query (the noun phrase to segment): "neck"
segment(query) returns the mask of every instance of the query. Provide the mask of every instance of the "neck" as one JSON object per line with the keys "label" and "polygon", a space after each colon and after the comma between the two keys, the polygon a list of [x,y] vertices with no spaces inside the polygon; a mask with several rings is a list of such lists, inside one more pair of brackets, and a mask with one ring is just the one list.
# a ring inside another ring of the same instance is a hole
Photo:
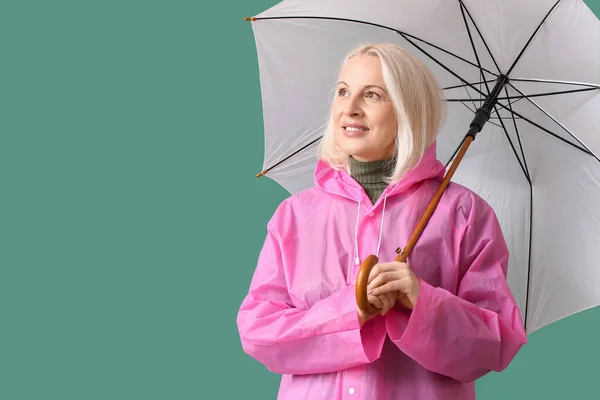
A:
{"label": "neck", "polygon": [[359,161],[350,156],[349,161],[350,170],[352,178],[356,180],[364,189],[373,204],[377,201],[383,191],[388,185],[385,181],[385,177],[390,175],[394,166],[393,159],[372,161]]}

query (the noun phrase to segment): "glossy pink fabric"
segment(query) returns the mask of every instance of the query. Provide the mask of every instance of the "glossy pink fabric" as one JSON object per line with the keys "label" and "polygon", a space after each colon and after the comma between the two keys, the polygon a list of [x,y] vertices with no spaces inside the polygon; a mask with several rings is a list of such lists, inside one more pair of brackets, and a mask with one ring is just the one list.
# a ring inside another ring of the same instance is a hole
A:
{"label": "glossy pink fabric", "polygon": [[374,206],[363,189],[344,172],[336,171],[319,161],[315,171],[316,186],[294,195],[282,202],[268,224],[268,231],[248,293],[240,307],[237,322],[244,351],[282,377],[278,398],[287,400],[350,399],[382,400],[389,399],[461,400],[475,398],[474,381],[490,371],[503,371],[527,340],[520,313],[506,282],[508,251],[495,215],[488,204],[468,189],[455,184],[449,186],[409,260],[409,265],[421,281],[421,290],[414,310],[410,311],[398,305],[384,317],[378,316],[360,328],[357,316],[354,284],[358,269],[355,263],[355,228],[358,215],[358,252],[361,261],[377,251],[384,198],[387,196],[379,260],[394,261],[396,248],[405,245],[444,175],[444,167],[436,158],[433,144],[420,164],[399,183],[388,187]]}

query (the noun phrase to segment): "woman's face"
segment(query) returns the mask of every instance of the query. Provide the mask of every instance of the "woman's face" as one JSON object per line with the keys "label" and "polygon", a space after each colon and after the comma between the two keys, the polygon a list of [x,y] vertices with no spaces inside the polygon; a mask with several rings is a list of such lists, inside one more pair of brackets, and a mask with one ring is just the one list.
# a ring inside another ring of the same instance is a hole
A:
{"label": "woman's face", "polygon": [[389,158],[394,150],[397,131],[397,123],[393,106],[383,80],[381,66],[379,57],[368,55],[361,55],[350,58],[344,65],[341,70],[335,99],[333,105],[334,131],[334,140],[338,147],[344,152],[359,161],[371,161]]}

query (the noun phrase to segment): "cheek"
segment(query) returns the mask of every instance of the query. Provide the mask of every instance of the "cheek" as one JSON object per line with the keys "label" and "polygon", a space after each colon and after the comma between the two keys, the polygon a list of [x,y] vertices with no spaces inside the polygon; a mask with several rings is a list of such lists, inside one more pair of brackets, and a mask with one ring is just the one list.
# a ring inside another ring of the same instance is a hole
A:
{"label": "cheek", "polygon": [[332,109],[332,113],[333,127],[336,132],[340,129],[341,122],[344,118],[344,106],[340,104],[336,105],[334,104],[333,108]]}
{"label": "cheek", "polygon": [[336,102],[336,103],[333,104],[332,110],[332,114],[335,122],[337,123],[342,115],[343,108],[342,105]]}
{"label": "cheek", "polygon": [[387,125],[389,134],[390,134],[392,138],[395,138],[397,134],[398,127],[397,123],[395,119],[390,119],[392,120],[389,120]]}
{"label": "cheek", "polygon": [[397,123],[393,109],[393,108],[389,107],[389,108],[386,107],[385,109],[381,110],[378,116],[378,124],[382,130],[385,134],[386,138],[389,137],[395,138],[397,129]]}
{"label": "cheek", "polygon": [[389,127],[390,126],[395,126],[397,125],[396,120],[395,113],[394,109],[392,105],[388,103],[388,106],[385,111],[385,119]]}

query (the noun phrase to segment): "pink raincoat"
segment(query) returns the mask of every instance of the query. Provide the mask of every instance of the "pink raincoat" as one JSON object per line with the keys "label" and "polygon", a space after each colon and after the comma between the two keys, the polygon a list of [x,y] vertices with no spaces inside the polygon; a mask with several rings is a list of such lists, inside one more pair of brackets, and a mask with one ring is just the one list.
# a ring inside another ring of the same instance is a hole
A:
{"label": "pink raincoat", "polygon": [[452,400],[475,399],[474,381],[489,372],[504,370],[527,340],[520,313],[506,281],[508,251],[495,214],[487,203],[468,189],[451,182],[408,260],[409,266],[420,280],[421,288],[414,310],[409,311],[399,304],[384,317],[378,316],[359,327],[354,285],[360,262],[372,253],[378,255],[381,262],[395,261],[396,249],[406,243],[439,185],[446,168],[436,159],[435,144],[429,148],[420,164],[397,184],[388,186],[374,206],[360,185],[345,172],[334,170],[319,161],[315,171],[316,186],[296,194],[282,202],[268,224],[268,232],[249,291],[240,308],[237,321],[244,351],[282,377],[278,399],[292,400],[347,399],[382,400]]}

